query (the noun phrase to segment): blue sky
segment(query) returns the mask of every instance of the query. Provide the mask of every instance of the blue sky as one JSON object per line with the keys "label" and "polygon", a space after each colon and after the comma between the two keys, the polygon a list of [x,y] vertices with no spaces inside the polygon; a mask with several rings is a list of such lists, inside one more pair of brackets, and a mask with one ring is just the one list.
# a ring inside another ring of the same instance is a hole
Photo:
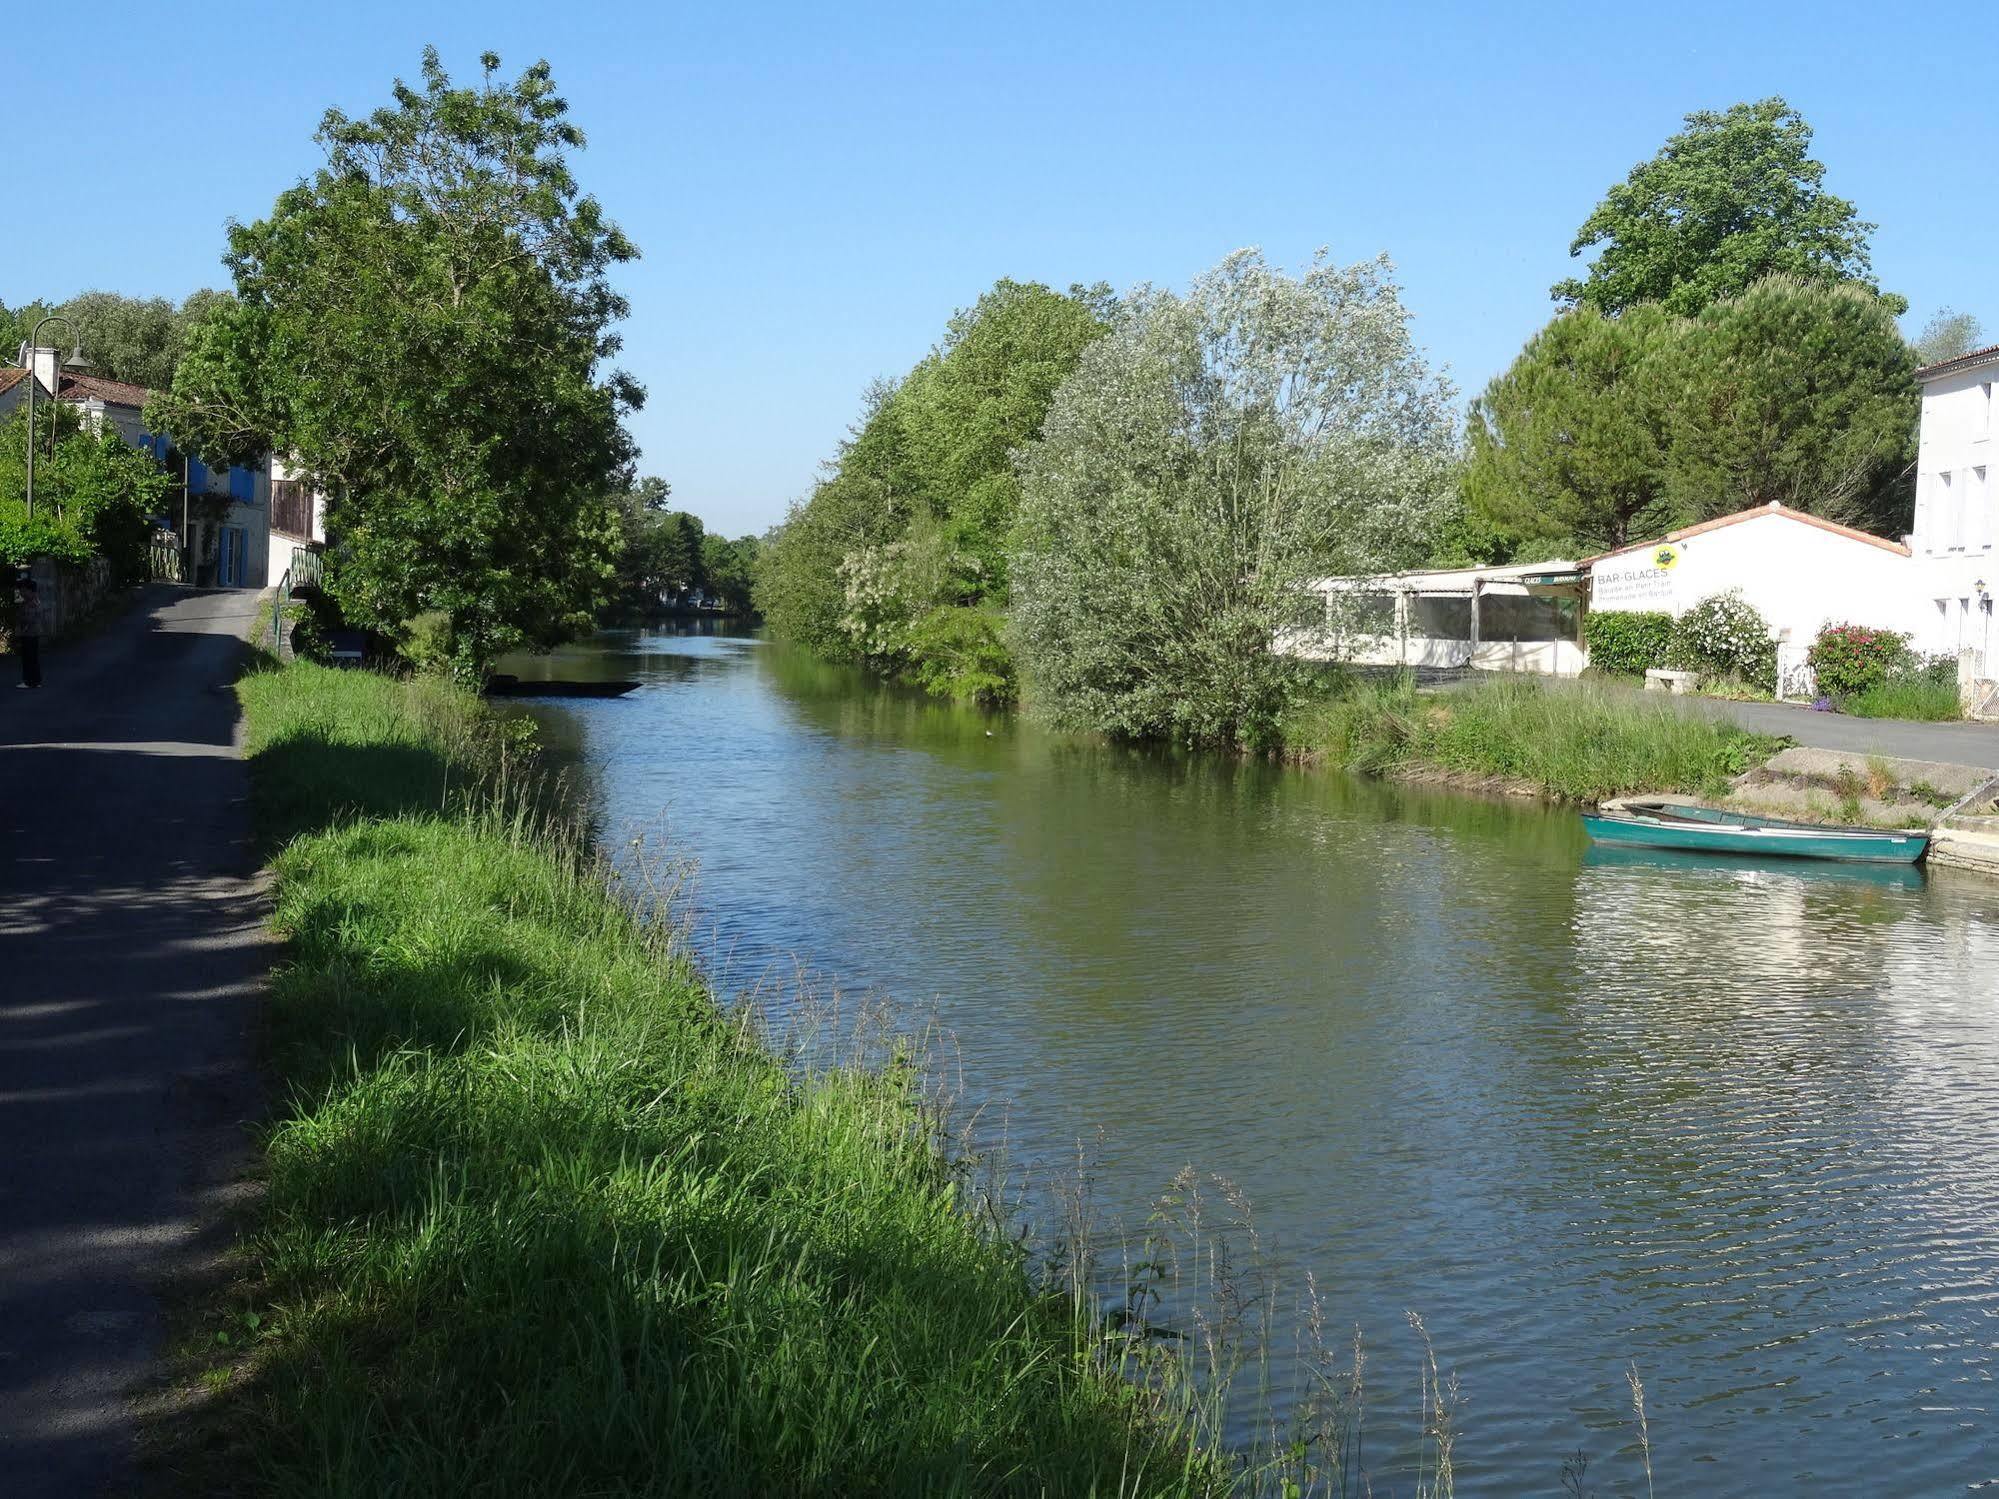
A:
{"label": "blue sky", "polygon": [[646,470],[668,477],[680,502],[730,534],[765,528],[805,491],[875,375],[900,373],[925,352],[949,315],[998,278],[1177,285],[1233,248],[1253,244],[1294,265],[1323,243],[1347,261],[1385,250],[1396,260],[1420,341],[1466,390],[1482,386],[1546,317],[1574,230],[1608,186],[1656,149],[1686,111],[1782,93],[1812,122],[1829,183],[1873,221],[1876,273],[1912,301],[1911,328],[1942,303],[1999,326],[1999,171],[1987,73],[1999,44],[1999,6],[1979,2],[1902,8],[1829,4],[1624,6],[1077,5],[615,6],[356,4],[334,6],[102,5],[83,23],[43,5],[8,20],[8,48],[46,65],[11,69],[1,300],[65,296],[91,287],[173,296],[218,283],[225,220],[255,217],[319,159],[310,134],[325,107],[368,110],[431,41],[463,77],[490,46],[513,68],[546,56],[590,141],[577,172],[645,252],[622,278],[633,307],[622,360],[651,393],[633,424]]}

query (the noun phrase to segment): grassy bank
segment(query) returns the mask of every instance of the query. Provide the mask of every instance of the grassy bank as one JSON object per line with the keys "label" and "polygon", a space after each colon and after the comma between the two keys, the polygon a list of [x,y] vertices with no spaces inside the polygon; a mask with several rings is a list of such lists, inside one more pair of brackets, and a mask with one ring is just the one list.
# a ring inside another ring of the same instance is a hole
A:
{"label": "grassy bank", "polygon": [[502,787],[511,756],[475,701],[447,687],[297,665],[243,682],[258,825],[274,847],[277,920],[291,948],[273,987],[272,1063],[283,1104],[267,1139],[268,1195],[254,1241],[256,1351],[218,1384],[234,1487],[290,1495],[775,1493],[1100,1494],[1201,1492],[1215,1479],[1155,1401],[1118,1377],[1077,1297],[1039,1285],[1022,1250],[969,1211],[960,1173],[932,1147],[933,1121],[907,1068],[795,1074],[778,1063],[747,1024],[720,1011],[665,934],[624,908],[583,853],[541,827]]}
{"label": "grassy bank", "polygon": [[1499,783],[1570,801],[1589,802],[1642,790],[1717,795],[1731,778],[1759,764],[1780,746],[1772,739],[1633,695],[1585,683],[1545,684],[1532,679],[1486,681],[1454,691],[1419,693],[1409,678],[1350,682],[1300,710],[1286,727],[1286,739],[1296,754],[1369,774],[1434,777],[1467,783]]}

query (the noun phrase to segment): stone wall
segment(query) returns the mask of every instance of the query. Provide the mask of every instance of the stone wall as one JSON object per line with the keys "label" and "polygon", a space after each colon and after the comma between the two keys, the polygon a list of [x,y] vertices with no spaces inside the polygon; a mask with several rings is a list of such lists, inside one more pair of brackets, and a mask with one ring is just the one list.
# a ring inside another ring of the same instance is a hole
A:
{"label": "stone wall", "polygon": [[[37,587],[47,620],[46,637],[58,638],[70,632],[96,611],[111,590],[112,576],[109,561],[97,557],[82,565],[61,564],[45,557],[31,564],[28,570]],[[14,600],[11,591],[0,610],[0,636],[10,632]]]}

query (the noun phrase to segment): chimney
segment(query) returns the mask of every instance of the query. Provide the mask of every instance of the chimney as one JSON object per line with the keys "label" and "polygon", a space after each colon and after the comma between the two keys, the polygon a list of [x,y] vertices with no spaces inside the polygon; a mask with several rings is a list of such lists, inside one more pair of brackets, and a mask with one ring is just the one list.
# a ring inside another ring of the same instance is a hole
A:
{"label": "chimney", "polygon": [[56,347],[31,346],[24,342],[20,347],[18,358],[20,366],[31,370],[46,391],[52,396],[58,395],[57,382],[57,372],[60,353]]}

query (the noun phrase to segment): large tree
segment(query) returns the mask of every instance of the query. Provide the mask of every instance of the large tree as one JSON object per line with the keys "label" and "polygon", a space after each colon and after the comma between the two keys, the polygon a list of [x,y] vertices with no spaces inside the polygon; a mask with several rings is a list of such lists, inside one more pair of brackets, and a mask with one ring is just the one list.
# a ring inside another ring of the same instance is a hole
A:
{"label": "large tree", "polygon": [[1528,548],[1595,552],[1623,545],[1667,523],[1665,465],[1669,406],[1664,380],[1677,322],[1657,307],[1643,304],[1613,319],[1584,306],[1560,314],[1536,335],[1472,406],[1464,484],[1471,512]]}
{"label": "large tree", "polygon": [[1674,403],[1668,474],[1672,503],[1683,519],[1698,520],[1773,501],[1888,535],[1900,535],[1911,523],[1913,496],[1909,473],[1919,408],[1915,356],[1898,331],[1890,305],[1858,285],[1826,286],[1777,277],[1710,307],[1685,329],[1667,377]]}
{"label": "large tree", "polygon": [[1773,273],[1818,282],[1854,281],[1875,290],[1867,241],[1873,225],[1859,220],[1853,203],[1824,190],[1825,166],[1810,155],[1812,130],[1783,98],[1773,97],[1725,110],[1692,112],[1656,156],[1634,167],[1585,220],[1569,249],[1572,257],[1600,249],[1585,277],[1565,279],[1552,289],[1556,300],[1614,313],[1644,302],[1658,302],[1677,314],[1691,315],[1717,299],[1736,295]]}
{"label": "large tree", "polygon": [[[228,300],[228,293],[204,288],[191,294],[178,305],[163,297],[140,298],[102,290],[87,291],[60,304],[31,303],[12,313],[0,306],[0,356],[11,360],[19,344],[29,337],[33,324],[46,312],[60,313],[67,321],[91,373],[157,390],[169,387],[190,330],[218,303]],[[71,332],[51,327],[43,336],[54,334],[67,350]]]}
{"label": "large tree", "polygon": [[1449,508],[1454,451],[1450,390],[1418,353],[1386,258],[1340,268],[1321,257],[1295,278],[1243,250],[1198,279],[1185,297],[1154,291],[1132,299],[1109,335],[1090,346],[1021,459],[1022,513],[1012,565],[1015,642],[1034,702],[1059,724],[1131,737],[1252,746],[1268,742],[1301,680],[1301,664],[1270,648],[1284,630],[1314,623],[1315,601],[1303,585],[1319,574],[1387,569],[1424,559]]}
{"label": "large tree", "polygon": [[601,369],[618,345],[608,328],[627,311],[608,274],[637,251],[575,182],[565,153],[584,144],[543,62],[507,83],[489,52],[477,87],[454,87],[433,49],[425,50],[420,87],[397,82],[393,103],[360,120],[329,111],[316,137],[328,155],[324,168],[280,197],[269,219],[231,229],[229,257],[238,299],[203,320],[153,421],[204,456],[268,443],[329,494],[330,588],[350,621],[389,632],[424,610],[446,613],[459,666],[473,670],[515,643],[546,647],[587,624],[611,577],[619,527],[608,500],[628,470],[633,450],[619,420],[643,395],[626,375]]}

